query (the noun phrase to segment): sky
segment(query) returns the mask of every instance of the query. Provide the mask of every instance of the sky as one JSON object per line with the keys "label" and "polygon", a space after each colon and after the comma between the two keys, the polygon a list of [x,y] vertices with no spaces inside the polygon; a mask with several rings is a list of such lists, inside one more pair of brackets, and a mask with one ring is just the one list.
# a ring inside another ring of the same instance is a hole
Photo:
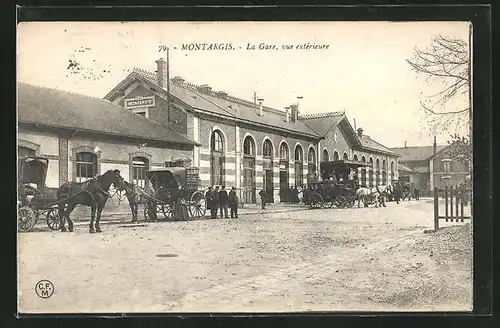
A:
{"label": "sky", "polygon": [[[169,47],[170,77],[179,76],[192,83],[210,85],[214,91],[222,90],[237,97],[252,100],[254,92],[264,100],[264,105],[283,110],[300,97],[300,115],[344,110],[351,123],[363,128],[365,134],[388,147],[402,147],[406,141],[408,146],[431,145],[435,133],[439,144],[446,144],[450,131],[437,130],[432,133],[420,105],[425,95],[440,92],[439,85],[429,85],[422,76],[411,70],[406,60],[412,58],[415,47],[425,48],[436,34],[468,40],[468,22],[419,22],[403,23],[381,22],[136,22],[37,22],[18,24],[17,70],[18,81],[102,98],[137,66],[155,72],[157,58],[166,57],[165,47]],[[231,43],[233,50],[183,50],[182,45],[192,43]],[[328,49],[295,49],[305,43],[321,45],[328,45]],[[78,62],[83,69],[76,75],[68,67],[71,60]],[[258,49],[261,44],[269,46],[276,45],[275,49]],[[282,45],[294,45],[292,50],[282,49]],[[247,50],[248,44],[255,45],[256,50]]]}

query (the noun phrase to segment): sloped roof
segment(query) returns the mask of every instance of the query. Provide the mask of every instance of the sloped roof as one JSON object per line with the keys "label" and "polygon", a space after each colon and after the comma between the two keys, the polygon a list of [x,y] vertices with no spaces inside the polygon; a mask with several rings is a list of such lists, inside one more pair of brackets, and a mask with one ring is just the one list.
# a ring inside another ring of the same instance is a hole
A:
{"label": "sloped roof", "polygon": [[18,82],[18,120],[23,123],[36,124],[55,127],[102,133],[110,135],[132,137],[165,142],[185,144],[196,144],[195,142],[176,131],[158,124],[142,116],[136,114],[106,100],[68,92]]}
{"label": "sloped roof", "polygon": [[363,147],[376,150],[383,152],[397,154],[392,150],[386,147],[372,139],[367,135],[362,135],[364,136],[360,137],[356,134],[357,137]]}
{"label": "sloped roof", "polygon": [[[297,133],[305,134],[314,138],[320,137],[317,133],[299,120],[296,122],[286,122],[286,113],[266,106],[263,107],[263,116],[258,115],[259,108],[251,102],[231,96],[220,97],[214,92],[202,92],[197,90],[199,86],[189,83],[184,82],[180,83],[171,81],[170,86],[170,90],[171,95],[195,109],[205,111],[235,118],[253,123],[258,123]],[[139,76],[145,79],[149,82],[166,91],[166,88],[161,88],[157,83],[154,73],[143,70],[135,69],[126,79],[134,75]],[[109,98],[112,93],[111,91],[105,98]]]}
{"label": "sloped roof", "polygon": [[325,113],[302,116],[299,119],[303,122],[310,128],[321,136],[323,137],[333,128],[340,123],[345,116],[344,112],[334,112],[330,113]]}
{"label": "sloped roof", "polygon": [[[427,160],[431,158],[434,154],[434,150],[433,146],[414,146],[410,147],[401,147],[391,148],[392,151],[401,155],[400,161],[414,161]],[[436,153],[448,146],[445,145],[437,145],[436,149]]]}
{"label": "sloped roof", "polygon": [[412,173],[414,172],[414,170],[405,165],[401,163],[399,163],[398,166],[398,170],[403,172]]}

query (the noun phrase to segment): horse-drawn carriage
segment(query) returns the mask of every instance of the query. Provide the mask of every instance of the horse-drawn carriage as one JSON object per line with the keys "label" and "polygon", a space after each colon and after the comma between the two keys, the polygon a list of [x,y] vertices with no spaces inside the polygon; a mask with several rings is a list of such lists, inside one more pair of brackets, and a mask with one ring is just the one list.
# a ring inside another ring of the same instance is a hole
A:
{"label": "horse-drawn carriage", "polygon": [[355,204],[356,198],[356,191],[359,186],[357,178],[357,168],[368,165],[363,162],[344,160],[338,160],[329,162],[322,162],[320,166],[322,181],[309,183],[307,187],[303,192],[303,202],[313,208],[330,208],[334,205],[338,208],[350,208]]}
{"label": "horse-drawn carriage", "polygon": [[61,221],[58,210],[56,192],[57,188],[48,188],[45,184],[48,166],[48,159],[43,157],[31,156],[19,158],[18,163],[18,208],[17,212],[18,220],[18,227],[20,231],[29,231],[34,226],[41,215],[45,215],[47,225],[53,230],[57,230],[61,228]]}
{"label": "horse-drawn carriage", "polygon": [[[204,216],[206,212],[206,201],[204,191],[200,186],[197,168],[175,167],[168,167],[164,168],[158,168],[149,170],[147,175],[155,196],[149,197],[149,201],[153,202],[154,206],[145,206],[144,211],[144,215],[147,220],[155,219],[158,214],[162,214],[167,219],[174,219],[174,209],[177,204],[181,206],[187,207],[187,214],[190,219],[196,219]],[[157,213],[152,213],[154,207]]]}

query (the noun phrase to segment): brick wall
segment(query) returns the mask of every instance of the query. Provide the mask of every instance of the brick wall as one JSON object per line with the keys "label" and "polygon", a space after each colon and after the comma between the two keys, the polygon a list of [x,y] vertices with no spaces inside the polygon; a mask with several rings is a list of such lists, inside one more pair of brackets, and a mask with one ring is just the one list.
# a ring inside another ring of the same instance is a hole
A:
{"label": "brick wall", "polygon": [[60,135],[59,138],[59,185],[61,185],[69,181],[69,177],[68,156],[68,139],[65,135]]}

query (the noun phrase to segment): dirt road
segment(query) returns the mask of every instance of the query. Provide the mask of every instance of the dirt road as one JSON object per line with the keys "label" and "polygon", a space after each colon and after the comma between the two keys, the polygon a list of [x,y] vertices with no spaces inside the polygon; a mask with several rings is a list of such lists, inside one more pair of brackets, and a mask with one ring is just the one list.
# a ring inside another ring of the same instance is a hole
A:
{"label": "dirt road", "polygon": [[[472,306],[472,287],[470,225],[448,228],[433,234],[423,234],[422,230],[430,228],[432,203],[428,202],[398,204],[390,203],[387,208],[374,209],[320,210],[243,216],[236,220],[207,220],[184,222],[151,223],[136,225],[105,225],[103,234],[88,234],[86,227],[78,227],[74,233],[49,232],[19,233],[20,311],[25,312],[231,312],[383,310],[466,310]],[[34,286],[41,279],[51,280],[56,292],[49,298],[41,299],[34,291]]]}

